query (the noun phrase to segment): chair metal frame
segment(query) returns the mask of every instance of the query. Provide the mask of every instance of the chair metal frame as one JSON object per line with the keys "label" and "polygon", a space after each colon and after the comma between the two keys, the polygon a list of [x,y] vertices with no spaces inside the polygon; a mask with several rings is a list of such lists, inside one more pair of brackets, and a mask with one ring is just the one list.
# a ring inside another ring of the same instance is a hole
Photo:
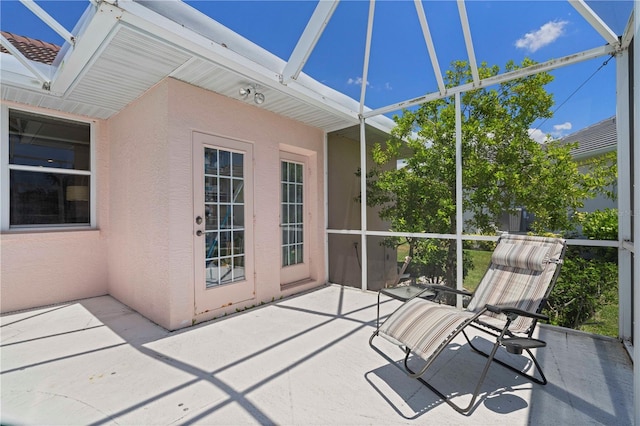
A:
{"label": "chair metal frame", "polygon": [[[400,345],[405,354],[403,362],[404,369],[408,376],[416,379],[428,388],[459,413],[468,415],[474,407],[482,385],[492,363],[495,362],[538,384],[545,385],[547,381],[540,364],[531,349],[546,347],[546,342],[532,337],[539,320],[549,321],[549,318],[541,313],[545,306],[558,278],[566,249],[566,244],[563,240],[562,250],[558,259],[549,259],[549,263],[557,263],[556,268],[543,297],[535,312],[526,311],[508,306],[487,305],[472,316],[459,324],[455,329],[438,347],[429,358],[423,367],[416,371],[409,367],[408,361],[413,349]],[[473,351],[488,359],[481,373],[469,403],[466,407],[462,407],[431,384],[421,377],[431,366],[438,357],[461,332]],[[507,352],[518,355],[526,352],[540,377],[528,373],[495,357],[500,346],[504,346]],[[494,337],[495,341],[490,352],[486,353],[473,344],[465,330],[468,325]],[[470,292],[454,289],[440,285],[432,285],[427,287],[425,291],[437,292],[432,300],[423,303],[440,303],[441,296],[446,293],[450,293],[473,296]],[[519,316],[523,316],[533,319],[526,333],[514,334],[509,329],[510,325]],[[506,315],[506,321],[501,329],[480,319],[488,312]],[[378,320],[376,327],[369,340],[369,345],[392,364],[397,363],[375,345],[372,341],[379,335],[380,325]],[[456,309],[443,304],[443,308]],[[419,293],[411,298],[420,297]]]}

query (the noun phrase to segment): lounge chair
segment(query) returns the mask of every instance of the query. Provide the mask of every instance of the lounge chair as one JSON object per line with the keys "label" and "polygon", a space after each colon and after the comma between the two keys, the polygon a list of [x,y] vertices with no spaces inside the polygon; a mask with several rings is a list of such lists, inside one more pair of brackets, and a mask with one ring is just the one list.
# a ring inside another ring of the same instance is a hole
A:
{"label": "lounge chair", "polygon": [[395,280],[390,284],[382,288],[378,291],[377,306],[377,313],[376,328],[379,328],[380,318],[380,312],[381,294],[403,302],[419,295],[422,297],[431,298],[436,294],[429,291],[425,291],[425,286],[410,284],[406,284],[406,281],[410,279],[410,274],[406,273],[408,266],[412,259],[412,256],[406,256],[403,264],[399,270]]}
{"label": "lounge chair", "polygon": [[[403,304],[384,321],[373,333],[369,341],[372,348],[389,360],[394,361],[373,344],[374,338],[379,335],[400,346],[405,353],[404,366],[408,375],[417,379],[460,413],[467,414],[473,408],[490,365],[494,361],[539,384],[546,384],[547,380],[531,349],[546,347],[546,342],[532,337],[538,320],[549,320],[541,312],[558,276],[567,244],[562,239],[513,235],[505,235],[499,239],[488,269],[474,293],[452,289],[445,286],[429,286],[428,290],[437,292],[435,301],[426,300],[417,295]],[[433,364],[435,360],[461,332],[473,350],[485,356],[487,360],[468,406],[461,407],[421,377]],[[510,353],[519,355],[526,352],[535,366],[537,377],[494,357],[500,345]],[[493,341],[492,350],[488,354],[474,346],[466,331],[466,327],[472,327],[486,333]],[[451,293],[473,296],[465,310],[438,303],[440,294]],[[423,359],[426,363],[419,371],[413,371],[407,363],[412,353]]]}

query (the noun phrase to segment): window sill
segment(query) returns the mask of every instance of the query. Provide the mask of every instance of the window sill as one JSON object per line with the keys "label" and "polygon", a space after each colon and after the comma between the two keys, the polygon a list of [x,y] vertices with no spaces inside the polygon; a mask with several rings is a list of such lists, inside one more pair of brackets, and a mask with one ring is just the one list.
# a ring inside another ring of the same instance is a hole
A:
{"label": "window sill", "polygon": [[88,238],[99,238],[101,235],[101,231],[99,228],[81,227],[62,227],[60,228],[39,228],[29,229],[25,228],[19,229],[14,229],[0,232],[0,238],[2,241],[23,240],[32,238],[43,239],[65,239]]}

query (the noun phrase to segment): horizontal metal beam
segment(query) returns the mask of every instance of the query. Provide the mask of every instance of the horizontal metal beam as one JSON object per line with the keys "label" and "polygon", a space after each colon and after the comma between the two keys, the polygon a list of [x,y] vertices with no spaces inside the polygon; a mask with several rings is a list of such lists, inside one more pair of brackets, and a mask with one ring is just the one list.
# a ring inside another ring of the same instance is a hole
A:
{"label": "horizontal metal beam", "polygon": [[[374,231],[368,230],[364,232],[367,236],[390,237],[420,238],[431,239],[441,239],[454,240],[458,238],[458,234],[422,233],[384,231]],[[625,242],[620,242],[617,240],[599,240],[577,239],[565,239],[567,245],[575,246],[596,247],[624,247],[628,249],[633,246]],[[465,241],[496,241],[500,238],[498,236],[463,234],[460,238]],[[325,231],[329,234],[352,235],[362,235],[363,230],[328,229]]]}
{"label": "horizontal metal beam", "polygon": [[480,80],[480,84],[469,83],[447,89],[445,93],[435,92],[419,97],[376,109],[374,109],[364,114],[365,118],[388,113],[443,98],[451,96],[458,92],[465,92],[483,87],[487,87],[515,79],[525,77],[539,73],[549,71],[569,65],[604,56],[613,54],[617,51],[616,46],[606,45],[599,47],[545,62],[533,65],[495,76]]}

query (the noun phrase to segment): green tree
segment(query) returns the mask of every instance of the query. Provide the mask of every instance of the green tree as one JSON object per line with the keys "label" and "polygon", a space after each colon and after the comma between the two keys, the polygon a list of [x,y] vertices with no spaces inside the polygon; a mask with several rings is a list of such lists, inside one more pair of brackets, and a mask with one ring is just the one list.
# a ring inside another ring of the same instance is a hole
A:
{"label": "green tree", "polygon": [[[573,229],[573,212],[583,206],[583,200],[603,191],[607,173],[597,168],[582,174],[570,154],[572,146],[551,142],[542,145],[531,139],[529,130],[536,119],[552,117],[553,97],[543,87],[554,79],[547,72],[520,78],[491,87],[472,90],[461,95],[464,211],[471,214],[464,227],[475,232],[493,234],[500,215],[514,212],[521,206],[536,217],[532,227],[535,232]],[[394,117],[396,125],[388,142],[374,146],[373,158],[376,165],[368,174],[368,205],[379,207],[380,217],[391,223],[392,230],[404,232],[456,233],[455,184],[455,106],[453,98],[443,98],[403,111],[402,115]],[[419,263],[421,255],[440,260],[445,282],[451,286],[455,285],[456,254],[454,240],[423,240],[408,238],[411,253]],[[455,61],[444,79],[448,88],[472,81],[470,68],[465,61]],[[481,79],[498,75],[499,67],[482,64],[478,70]],[[505,68],[507,72],[533,65],[533,61],[526,58],[520,66],[510,61]],[[404,159],[404,167],[394,167],[399,158]]]}

